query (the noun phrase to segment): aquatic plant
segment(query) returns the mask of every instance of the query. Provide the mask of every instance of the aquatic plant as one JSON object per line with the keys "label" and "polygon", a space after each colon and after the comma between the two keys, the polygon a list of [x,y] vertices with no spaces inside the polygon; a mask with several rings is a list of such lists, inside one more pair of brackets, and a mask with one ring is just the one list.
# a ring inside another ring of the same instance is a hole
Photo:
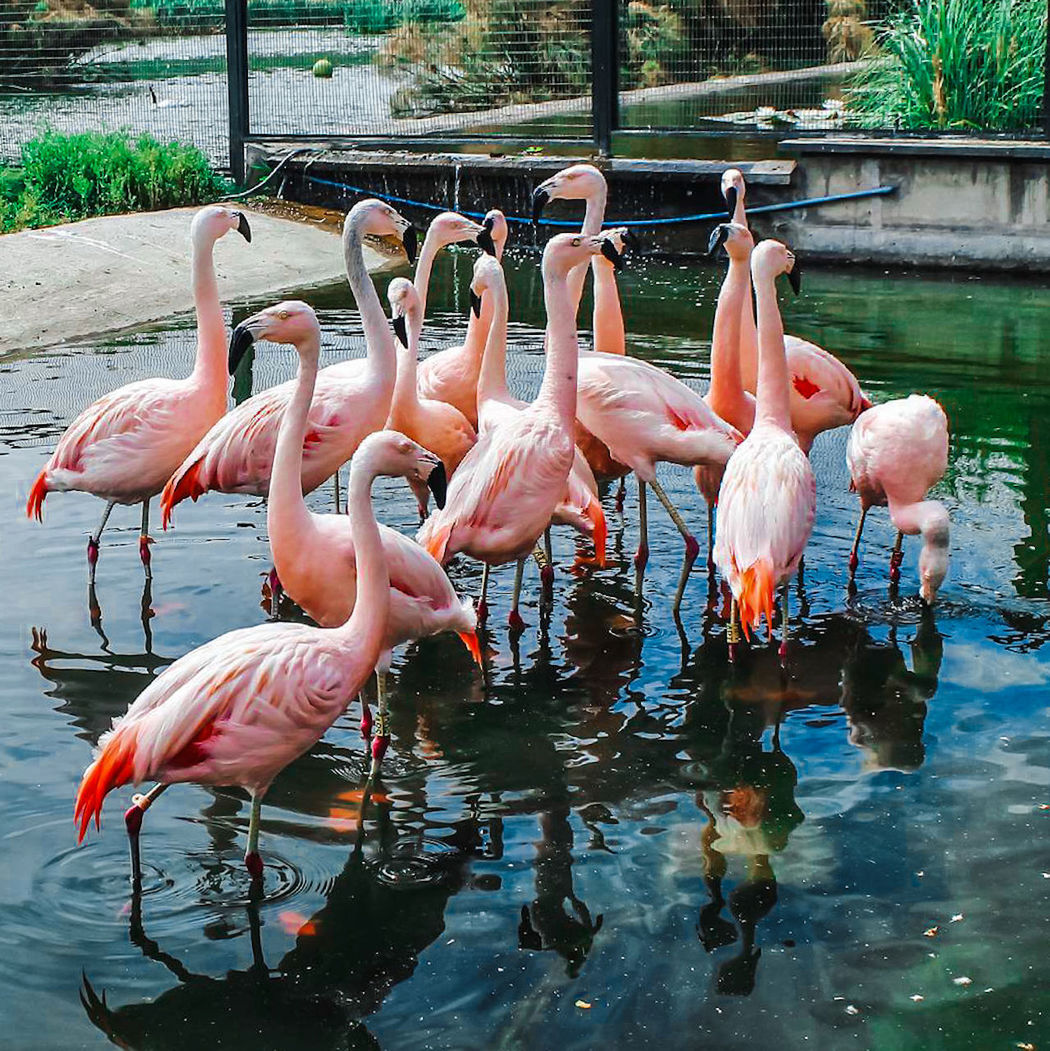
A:
{"label": "aquatic plant", "polygon": [[216,199],[227,190],[227,184],[213,169],[204,154],[194,146],[177,143],[162,144],[146,134],[134,138],[129,132],[66,134],[47,131],[22,146],[20,166],[0,169],[0,227],[3,231],[54,224],[98,215],[190,205]]}
{"label": "aquatic plant", "polygon": [[1039,117],[1043,91],[1047,7],[1043,0],[914,0],[876,26],[876,45],[886,61],[873,63],[858,71],[848,82],[847,107],[855,124],[918,130],[1015,130],[1033,126]]}

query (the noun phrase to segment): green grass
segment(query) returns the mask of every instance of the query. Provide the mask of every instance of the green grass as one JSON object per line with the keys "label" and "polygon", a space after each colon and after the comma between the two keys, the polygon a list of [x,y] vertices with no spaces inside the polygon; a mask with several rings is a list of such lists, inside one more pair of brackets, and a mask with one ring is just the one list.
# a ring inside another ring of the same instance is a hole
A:
{"label": "green grass", "polygon": [[901,128],[905,130],[1008,131],[1033,127],[1040,115],[1046,35],[1046,0],[913,0],[876,28],[876,41],[886,61],[874,63],[849,81],[848,106],[855,123],[865,126]]}
{"label": "green grass", "polygon": [[0,168],[0,228],[3,232],[76,220],[99,215],[176,207],[214,200],[229,190],[226,183],[212,168],[206,157],[195,147],[177,143],[161,144],[148,135],[133,137],[129,132],[65,134],[47,131],[22,146],[20,166]]}

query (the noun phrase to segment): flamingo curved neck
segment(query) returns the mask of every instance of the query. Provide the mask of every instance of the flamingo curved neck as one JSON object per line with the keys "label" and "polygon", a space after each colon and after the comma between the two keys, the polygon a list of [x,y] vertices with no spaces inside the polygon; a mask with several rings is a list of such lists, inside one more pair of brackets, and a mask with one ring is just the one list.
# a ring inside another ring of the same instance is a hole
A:
{"label": "flamingo curved neck", "polygon": [[935,546],[946,546],[949,526],[949,520],[946,508],[938,501],[924,500],[909,504],[890,501],[889,508],[892,522],[900,532],[910,535],[922,534],[925,543]]}
{"label": "flamingo curved neck", "polygon": [[366,347],[367,358],[376,374],[383,380],[389,380],[391,388],[396,378],[396,360],[392,336],[377,291],[364,263],[360,217],[351,215],[344,229],[343,242],[346,276],[361,317]]}
{"label": "flamingo curved neck", "polygon": [[746,434],[753,424],[753,407],[746,395],[742,381],[738,354],[741,324],[741,304],[750,293],[750,277],[748,260],[730,258],[728,272],[721,288],[715,314],[712,341],[711,364],[711,379],[708,402],[715,413]]}
{"label": "flamingo curved neck", "polygon": [[214,252],[215,238],[202,231],[193,230],[191,246],[191,287],[194,300],[198,339],[193,376],[210,384],[214,383],[220,387],[225,397],[227,383],[226,372],[227,353],[225,324],[214,266]]}
{"label": "flamingo curved neck", "polygon": [[493,306],[490,301],[491,297],[484,297],[479,318],[471,311],[469,315],[466,335],[463,346],[465,352],[471,360],[478,361],[483,360],[487,341],[493,322]]}
{"label": "flamingo curved neck", "polygon": [[[590,190],[585,198],[585,212],[580,232],[584,235],[592,236],[599,233],[604,222],[608,189],[604,179]],[[589,261],[584,261],[571,270],[568,279],[568,284],[574,319],[577,315],[582,297],[588,266],[593,264]],[[597,281],[598,268],[596,264],[594,272]]]}
{"label": "flamingo curved neck", "polygon": [[425,319],[428,289],[434,261],[438,253],[445,245],[440,239],[439,234],[431,223],[420,249],[413,284],[420,301],[421,316]]}
{"label": "flamingo curved neck", "polygon": [[419,399],[417,383],[418,359],[418,349],[421,326],[419,319],[406,314],[409,344],[408,348],[397,344],[397,373],[391,410],[391,414],[409,411],[419,406]]}
{"label": "flamingo curved neck", "polygon": [[491,319],[479,374],[477,390],[477,400],[479,407],[489,399],[505,399],[509,394],[506,377],[507,331],[509,308],[506,284],[501,281],[493,284],[486,299],[490,305]]}
{"label": "flamingo curved neck", "polygon": [[565,272],[545,262],[543,267],[544,297],[547,317],[545,369],[539,393],[534,404],[546,402],[552,405],[560,423],[571,429],[576,413],[578,357],[578,345],[574,313]]}
{"label": "flamingo curved neck", "polygon": [[792,434],[790,421],[789,376],[786,361],[783,326],[778,305],[774,278],[753,276],[755,281],[758,319],[758,367],[755,420],[771,423]]}

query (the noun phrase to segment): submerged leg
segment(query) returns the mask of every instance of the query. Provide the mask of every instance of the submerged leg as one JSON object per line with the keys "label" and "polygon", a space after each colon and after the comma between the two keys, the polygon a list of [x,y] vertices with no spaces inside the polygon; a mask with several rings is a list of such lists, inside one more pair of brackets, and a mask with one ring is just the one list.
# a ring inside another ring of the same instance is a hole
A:
{"label": "submerged leg", "polygon": [[487,591],[489,579],[490,567],[488,563],[484,562],[480,597],[477,606],[477,619],[479,626],[484,626],[487,619],[488,612],[487,605]]}
{"label": "submerged leg", "polygon": [[263,872],[263,862],[258,851],[259,823],[261,808],[261,794],[252,793],[251,808],[248,836],[247,848],[244,859],[247,870],[254,880],[261,879]]}
{"label": "submerged leg", "polygon": [[738,614],[739,614],[737,600],[733,598],[730,605],[730,619],[727,633],[728,651],[729,658],[731,662],[735,662],[741,638]]}
{"label": "submerged leg", "polygon": [[708,544],[707,557],[708,567],[713,570],[714,565],[713,560],[713,551],[715,535],[714,503],[709,503],[707,507],[708,521]]}
{"label": "submerged leg", "polygon": [[376,672],[377,686],[377,714],[375,726],[375,734],[371,744],[372,760],[369,775],[369,781],[378,776],[382,760],[389,745],[390,738],[388,716],[388,699],[386,685],[386,672],[377,668]]}
{"label": "submerged leg", "polygon": [[107,503],[97,530],[89,539],[87,547],[87,557],[90,569],[90,580],[94,581],[96,564],[99,556],[100,539],[115,503],[111,501]]}
{"label": "submerged leg", "polygon": [[672,608],[676,611],[679,609],[687,582],[692,568],[699,553],[699,544],[688,528],[680,513],[670,500],[658,481],[654,478],[650,485],[684,539],[685,549],[683,564]]}
{"label": "submerged leg", "polygon": [[635,590],[637,599],[641,600],[644,571],[648,560],[647,513],[645,484],[639,477],[638,482],[639,508],[639,527],[640,531],[639,544],[634,557],[635,569]]}
{"label": "submerged leg", "polygon": [[779,649],[779,656],[782,663],[786,660],[788,651],[789,629],[789,591],[788,584],[786,581],[782,590],[782,640]]}
{"label": "submerged leg", "polygon": [[139,545],[140,558],[145,569],[146,577],[152,579],[151,564],[151,557],[149,546],[153,542],[149,534],[149,499],[142,503],[142,518]]}
{"label": "submerged leg", "polygon": [[867,507],[862,506],[861,513],[850,554],[848,563],[849,567],[850,579],[852,580],[859,564],[858,551],[863,528],[868,511]]}
{"label": "submerged leg", "polygon": [[335,513],[340,514],[340,483],[339,470],[337,469],[333,476],[333,492]]}
{"label": "submerged leg", "polygon": [[903,557],[902,545],[903,539],[903,533],[898,531],[893,549],[891,553],[890,564],[890,582],[895,585],[899,582],[900,576],[900,568]]}
{"label": "submerged leg", "polygon": [[526,626],[519,613],[519,601],[523,575],[526,559],[519,559],[516,566],[511,609],[508,618],[508,624],[512,631],[521,632]]}
{"label": "submerged leg", "polygon": [[546,563],[541,570],[541,583],[544,592],[549,595],[553,590],[554,573],[550,527],[549,525],[544,532],[544,552]]}
{"label": "submerged leg", "polygon": [[157,784],[147,793],[133,795],[132,804],[125,813],[124,817],[130,845],[133,883],[141,884],[141,869],[139,849],[139,835],[144,814],[156,799],[169,786],[165,784]]}

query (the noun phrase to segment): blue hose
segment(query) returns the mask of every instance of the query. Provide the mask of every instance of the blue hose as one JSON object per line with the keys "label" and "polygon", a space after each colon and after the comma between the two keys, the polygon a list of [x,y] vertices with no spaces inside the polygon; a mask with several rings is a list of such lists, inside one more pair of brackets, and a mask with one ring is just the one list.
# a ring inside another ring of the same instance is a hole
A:
{"label": "blue hose", "polygon": [[[892,194],[897,190],[896,186],[888,185],[871,189],[755,207],[747,210],[747,215],[812,207],[825,204]],[[304,175],[306,181],[328,186],[394,203],[416,207],[436,212],[448,210],[443,206],[414,200],[363,188],[336,181]],[[726,212],[722,211],[675,217],[641,220],[606,220],[604,225],[608,227],[641,227],[727,219]],[[540,225],[575,229],[579,228],[579,221],[539,219]],[[532,218],[506,215],[507,222],[532,225]],[[485,213],[465,211],[459,213],[470,218],[483,219]]]}

